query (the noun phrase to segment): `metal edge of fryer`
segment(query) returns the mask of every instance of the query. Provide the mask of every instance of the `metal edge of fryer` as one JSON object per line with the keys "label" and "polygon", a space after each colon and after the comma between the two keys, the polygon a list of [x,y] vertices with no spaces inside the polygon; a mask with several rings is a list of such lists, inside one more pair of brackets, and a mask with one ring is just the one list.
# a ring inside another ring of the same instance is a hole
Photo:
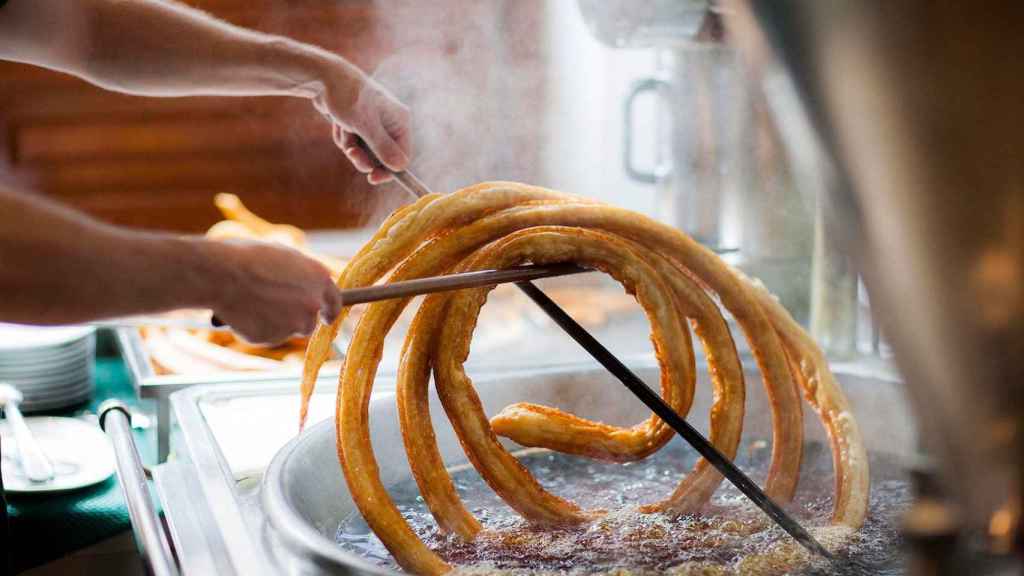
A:
{"label": "metal edge of fryer", "polygon": [[[351,569],[353,573],[377,576],[391,576],[399,574],[376,565],[354,554],[348,553],[329,543],[323,534],[308,524],[299,520],[291,506],[288,498],[280,487],[273,484],[264,483],[261,488],[261,500],[269,523],[276,537],[280,539],[299,560],[297,573],[314,572],[318,569],[325,569],[334,573],[338,568]],[[334,421],[323,421],[310,428],[306,433],[293,439],[279,451],[268,468],[264,478],[279,477],[289,459],[300,445],[304,437],[318,433],[325,428],[334,429]]]}
{"label": "metal edge of fryer", "polygon": [[[270,564],[271,559],[253,537],[252,527],[243,513],[240,497],[231,472],[200,409],[200,400],[211,394],[226,395],[233,394],[248,395],[295,389],[294,379],[286,379],[276,385],[260,382],[256,387],[244,384],[217,384],[196,386],[173,394],[170,399],[177,422],[176,433],[184,444],[177,460],[158,466],[156,475],[162,504],[167,508],[183,497],[187,498],[185,505],[177,508],[189,512],[184,515],[167,514],[168,524],[177,546],[187,545],[186,539],[198,528],[205,538],[191,540],[201,545],[189,547],[188,554],[178,554],[183,574],[207,573],[202,569],[216,563],[220,574],[245,574],[252,575],[277,573]],[[196,549],[203,551],[198,556],[191,551]]]}

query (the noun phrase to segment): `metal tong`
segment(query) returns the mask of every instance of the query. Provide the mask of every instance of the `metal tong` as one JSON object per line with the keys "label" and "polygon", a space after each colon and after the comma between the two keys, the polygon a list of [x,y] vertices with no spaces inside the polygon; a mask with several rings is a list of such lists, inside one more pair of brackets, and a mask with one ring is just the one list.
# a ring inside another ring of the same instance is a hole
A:
{"label": "metal tong", "polygon": [[[661,419],[668,424],[720,473],[742,493],[763,511],[766,515],[809,551],[830,560],[834,560],[834,556],[826,549],[798,522],[765,494],[763,490],[698,431],[673,409],[654,391],[556,303],[528,280],[517,281],[517,286],[532,300],[560,327]],[[391,172],[398,184],[419,199],[431,193],[421,180],[407,170],[399,172]]]}
{"label": "metal tong", "polygon": [[[479,287],[589,272],[589,269],[567,263],[550,265],[526,265],[497,270],[484,270],[450,274],[355,288],[339,290],[343,306],[347,306],[445,291]],[[230,330],[216,315],[208,319],[153,316],[128,316],[86,323],[93,326],[108,328],[139,327],[155,327],[185,329]]]}

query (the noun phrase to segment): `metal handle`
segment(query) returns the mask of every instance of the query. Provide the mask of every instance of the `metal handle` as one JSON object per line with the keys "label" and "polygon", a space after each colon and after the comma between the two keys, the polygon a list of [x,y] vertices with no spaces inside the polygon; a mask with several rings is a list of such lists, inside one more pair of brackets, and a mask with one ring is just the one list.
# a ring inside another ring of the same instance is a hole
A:
{"label": "metal handle", "polygon": [[632,164],[633,148],[633,129],[632,112],[634,102],[639,95],[651,91],[666,90],[670,88],[669,83],[656,78],[645,78],[634,83],[624,101],[623,114],[623,167],[629,177],[640,182],[655,184],[659,178],[655,172],[641,171]]}
{"label": "metal handle", "polygon": [[428,187],[412,173],[408,171],[391,172],[400,186],[417,198],[421,198],[431,193]]}
{"label": "metal handle", "polygon": [[135,443],[130,424],[130,414],[126,405],[116,400],[108,400],[99,407],[99,424],[112,441],[115,453],[117,472],[127,505],[136,542],[149,573],[155,576],[177,576],[179,572],[164,531],[149,496],[149,490],[144,470]]}
{"label": "metal handle", "polygon": [[407,170],[403,171],[395,171],[388,168],[377,158],[375,154],[361,137],[358,137],[358,143],[367,154],[373,163],[386,169],[400,186],[416,198],[421,198],[430,194],[430,189],[417,177],[411,172]]}

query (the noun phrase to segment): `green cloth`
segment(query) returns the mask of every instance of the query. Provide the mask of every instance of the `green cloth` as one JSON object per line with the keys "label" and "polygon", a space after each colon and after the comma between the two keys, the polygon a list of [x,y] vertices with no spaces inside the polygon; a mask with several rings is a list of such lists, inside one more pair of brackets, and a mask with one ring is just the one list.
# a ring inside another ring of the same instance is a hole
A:
{"label": "green cloth", "polygon": [[[115,474],[99,485],[67,493],[51,495],[27,496],[7,493],[11,543],[11,566],[14,573],[55,560],[81,549],[88,547],[130,529],[128,512]],[[137,408],[141,404],[136,398],[125,363],[118,356],[103,356],[96,359],[96,393],[87,407],[90,412],[95,413],[100,403],[109,398],[116,397]],[[150,464],[155,461],[155,418],[153,426],[145,431],[136,431],[136,441],[144,463]],[[44,413],[47,415],[70,416],[80,414],[85,405],[68,410]],[[109,352],[109,346],[101,339],[98,346],[100,353]]]}

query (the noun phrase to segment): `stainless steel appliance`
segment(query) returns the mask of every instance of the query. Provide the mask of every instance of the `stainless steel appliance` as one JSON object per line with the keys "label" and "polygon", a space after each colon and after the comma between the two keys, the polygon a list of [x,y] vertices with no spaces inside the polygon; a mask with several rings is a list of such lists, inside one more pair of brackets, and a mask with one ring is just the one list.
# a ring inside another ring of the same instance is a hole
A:
{"label": "stainless steel appliance", "polygon": [[[612,48],[646,49],[656,55],[659,67],[654,76],[638,78],[623,99],[623,168],[632,179],[649,185],[655,197],[655,216],[720,252],[743,271],[765,283],[802,322],[808,322],[812,285],[811,262],[815,208],[812,187],[794,178],[786,152],[759,86],[751,82],[729,37],[728,16],[719,2],[591,2],[580,0],[579,8],[593,35]],[[635,126],[639,100],[653,98],[654,130],[644,131]],[[653,158],[642,158],[637,150],[654,147]],[[653,146],[638,146],[640,140],[653,141]]]}
{"label": "stainless steel appliance", "polygon": [[1024,168],[1018,152],[1024,147],[1024,120],[1019,110],[1024,97],[1024,80],[1015,59],[1024,49],[1019,27],[1024,11],[1020,3],[964,4],[920,1],[757,1],[735,3],[745,52],[755,56],[770,45],[787,70],[801,106],[779,93],[775,108],[788,108],[805,119],[791,125],[811,127],[800,139],[829,174],[826,198],[837,238],[844,241],[862,271],[878,317],[891,338],[927,451],[935,457],[940,479],[921,506],[943,511],[940,522],[910,524],[929,539],[944,538],[947,563],[933,561],[928,553],[917,555],[919,573],[947,573],[958,555],[968,568],[984,553],[1002,554],[1012,565],[1021,553],[1020,504],[1024,489],[1024,409],[1020,392],[1024,351],[1024,191]]}
{"label": "stainless steel appliance", "polygon": [[[300,437],[294,437],[294,412],[298,407],[294,381],[203,385],[176,393],[171,399],[176,426],[171,438],[175,459],[156,468],[154,476],[181,574],[291,574],[394,573],[366,558],[344,551],[335,540],[339,527],[355,513],[335,455],[332,411],[335,381],[324,377],[314,401],[313,417],[322,419]],[[474,378],[485,408],[491,411],[526,397],[611,422],[633,421],[647,414],[643,406],[601,369],[585,363],[540,369],[494,372]],[[835,370],[856,411],[879,416],[866,421],[863,432],[872,457],[903,463],[914,453],[915,438],[895,376],[885,366],[837,365]],[[409,477],[398,423],[392,381],[385,376],[379,379],[370,409],[371,432],[386,483],[390,485]],[[765,395],[759,386],[750,386],[745,429],[750,440],[744,444],[748,453],[770,436],[770,419]],[[434,424],[443,455],[453,467],[465,463],[465,456],[447,422],[439,415]],[[690,419],[697,428],[706,429],[711,396],[706,373],[702,373]],[[651,362],[632,365],[643,379],[656,382],[659,369]],[[813,443],[825,440],[821,428],[808,418],[806,434]],[[432,395],[432,412],[443,414],[438,398]],[[159,542],[159,535],[140,535],[141,541]],[[135,523],[138,531],[151,523]],[[756,373],[747,376],[756,383]]]}

